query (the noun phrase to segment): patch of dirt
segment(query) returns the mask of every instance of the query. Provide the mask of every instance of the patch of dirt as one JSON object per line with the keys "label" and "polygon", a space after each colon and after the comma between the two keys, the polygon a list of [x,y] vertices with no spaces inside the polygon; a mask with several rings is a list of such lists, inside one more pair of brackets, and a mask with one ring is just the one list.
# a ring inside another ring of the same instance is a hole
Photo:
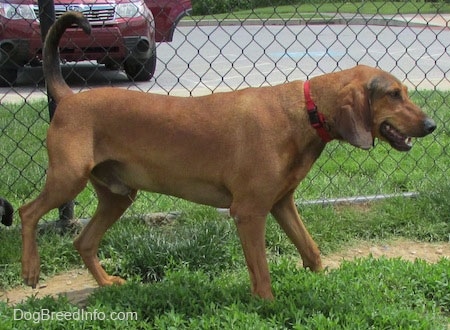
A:
{"label": "patch of dirt", "polygon": [[408,240],[396,240],[384,243],[376,244],[368,242],[362,242],[333,254],[322,257],[324,267],[328,267],[330,269],[334,269],[339,267],[343,260],[351,260],[364,257],[371,255],[376,258],[382,257],[393,258],[401,258],[408,261],[413,261],[416,259],[422,259],[433,264],[443,258],[450,258],[450,243],[434,243],[416,242]]}
{"label": "patch of dirt", "polygon": [[55,297],[59,295],[66,295],[70,302],[82,306],[85,304],[88,297],[98,286],[94,279],[86,269],[74,269],[40,281],[37,288],[33,289],[24,285],[5,291],[0,292],[0,301],[5,301],[10,305],[14,305],[23,301],[30,297],[42,298],[49,295]]}
{"label": "patch of dirt", "polygon": [[[422,259],[432,263],[439,261],[442,258],[450,258],[450,243],[430,243],[416,242],[405,240],[398,240],[381,244],[375,244],[368,242],[362,242],[354,246],[322,258],[324,267],[331,269],[338,268],[342,261],[365,257],[371,255],[374,257],[401,258],[410,261],[417,259]],[[14,305],[32,296],[40,298],[50,295],[51,296],[66,295],[71,302],[82,307],[84,306],[89,295],[98,287],[95,281],[86,269],[75,269],[44,280],[37,289],[33,289],[23,286],[6,291],[0,292],[0,301],[4,301],[11,305]]]}

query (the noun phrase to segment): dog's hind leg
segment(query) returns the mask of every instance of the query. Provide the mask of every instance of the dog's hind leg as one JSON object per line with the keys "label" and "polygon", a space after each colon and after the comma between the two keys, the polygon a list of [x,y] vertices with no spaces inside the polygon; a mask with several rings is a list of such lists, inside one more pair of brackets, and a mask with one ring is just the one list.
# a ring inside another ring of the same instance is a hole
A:
{"label": "dog's hind leg", "polygon": [[309,268],[313,271],[319,271],[323,269],[321,261],[320,252],[317,246],[304,225],[299,215],[295,205],[293,196],[292,194],[288,194],[279,201],[273,208],[271,212],[281,227],[296,247],[302,258],[303,262],[303,266]]}
{"label": "dog's hind leg", "polygon": [[19,208],[19,214],[21,219],[22,229],[22,274],[25,284],[35,287],[39,280],[40,262],[36,238],[36,231],[38,222],[42,216],[51,210],[75,198],[77,194],[83,190],[87,183],[87,176],[77,175],[75,171],[69,171],[62,166],[53,166],[48,169],[46,181],[44,188],[37,198]]}
{"label": "dog's hind leg", "polygon": [[92,178],[92,183],[98,196],[98,205],[95,214],[80,234],[74,241],[74,245],[80,254],[86,266],[100,286],[104,286],[116,284],[122,284],[126,281],[116,276],[109,276],[100,264],[97,254],[100,242],[104,234],[120,217],[132,203],[136,195],[137,190],[130,190],[127,195],[122,195],[114,193],[104,185]]}

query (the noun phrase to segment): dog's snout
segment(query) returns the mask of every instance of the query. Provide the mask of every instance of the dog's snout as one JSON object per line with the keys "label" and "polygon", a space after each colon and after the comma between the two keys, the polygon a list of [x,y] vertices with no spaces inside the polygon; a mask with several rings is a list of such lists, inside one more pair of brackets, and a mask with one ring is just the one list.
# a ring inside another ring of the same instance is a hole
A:
{"label": "dog's snout", "polygon": [[426,118],[424,122],[424,131],[428,134],[432,133],[436,128],[437,126],[434,120],[430,118]]}

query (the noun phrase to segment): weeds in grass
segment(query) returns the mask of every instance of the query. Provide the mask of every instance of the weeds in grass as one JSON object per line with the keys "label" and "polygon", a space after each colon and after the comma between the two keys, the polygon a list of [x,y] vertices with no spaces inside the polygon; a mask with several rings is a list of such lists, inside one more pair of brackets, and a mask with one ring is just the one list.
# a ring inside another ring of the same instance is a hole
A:
{"label": "weeds in grass", "polygon": [[[35,324],[24,320],[13,322],[13,309],[0,302],[0,328],[30,329],[35,328],[58,329],[62,326],[71,329],[102,329],[153,329],[170,328],[279,329],[390,328],[445,329],[450,314],[449,259],[432,265],[419,261],[412,263],[396,259],[392,260],[367,258],[345,263],[339,268],[326,274],[316,274],[297,268],[298,254],[273,219],[268,219],[267,244],[276,302],[264,302],[250,297],[248,275],[233,223],[209,208],[195,207],[184,218],[173,224],[161,227],[149,227],[138,219],[123,219],[107,233],[101,247],[101,259],[107,258],[106,269],[128,278],[129,283],[124,286],[98,289],[89,299],[85,311],[101,311],[105,313],[124,311],[136,312],[137,320],[117,321],[62,322],[50,321]],[[396,237],[400,234],[410,238],[447,242],[450,231],[449,206],[450,186],[407,201],[394,199],[355,208],[351,206],[327,207],[309,206],[303,208],[303,215],[312,234],[325,252],[330,252],[356,239],[386,239]],[[49,274],[81,263],[70,243],[71,237],[60,237],[49,233],[40,237],[43,270]],[[7,248],[0,251],[6,281],[11,284],[19,282],[19,232],[17,228],[0,230],[0,238]],[[29,312],[47,309],[54,311],[78,311],[78,307],[71,304],[64,298],[31,299],[15,307]],[[433,211],[433,216],[423,216]]]}
{"label": "weeds in grass", "polygon": [[[133,311],[138,319],[129,321],[93,320],[86,322],[67,322],[45,321],[45,329],[53,329],[67,325],[74,329],[95,328],[128,329],[163,329],[168,328],[195,329],[336,329],[371,329],[391,328],[400,329],[444,329],[446,325],[445,313],[449,310],[449,295],[447,274],[450,264],[447,259],[433,265],[419,261],[411,263],[397,259],[365,259],[343,264],[341,268],[326,274],[317,274],[298,269],[288,258],[283,257],[271,265],[276,299],[273,303],[250,298],[246,270],[242,268],[218,273],[214,277],[202,270],[194,271],[183,266],[167,273],[164,281],[151,284],[129,283],[124,286],[99,289],[90,297],[86,312],[103,311]],[[63,298],[55,299],[32,299],[15,307],[21,310],[31,310],[38,311],[43,309],[73,311],[77,309]],[[3,325],[14,325],[15,329],[33,329],[32,321],[11,322],[12,310],[0,304]]]}

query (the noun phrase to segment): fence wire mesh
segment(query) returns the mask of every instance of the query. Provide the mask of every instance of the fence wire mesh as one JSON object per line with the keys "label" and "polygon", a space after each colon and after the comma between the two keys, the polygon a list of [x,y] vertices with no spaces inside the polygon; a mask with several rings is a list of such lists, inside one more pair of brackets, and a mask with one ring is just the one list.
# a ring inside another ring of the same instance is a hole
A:
{"label": "fence wire mesh", "polygon": [[[106,48],[100,39],[90,39],[90,49],[103,54],[97,61],[86,61],[85,52],[63,64],[63,73],[70,86],[77,92],[105,85],[148,92],[185,96],[193,96],[282,83],[337,71],[361,64],[377,67],[392,73],[409,87],[412,96],[437,123],[439,129],[431,136],[416,142],[411,153],[400,153],[379,142],[373,151],[365,152],[337,142],[330,143],[316,165],[298,189],[297,196],[300,201],[314,199],[424,191],[449,180],[449,131],[447,122],[449,118],[450,33],[448,23],[450,3],[441,1],[430,2],[426,1],[379,2],[365,1],[336,2],[318,1],[227,1],[193,0],[191,14],[178,22],[178,18],[171,18],[176,26],[172,41],[156,42],[156,67],[142,66],[137,69],[151,71],[139,77],[130,74],[132,54],[119,59],[111,56],[116,39]],[[37,195],[43,184],[47,163],[45,147],[45,135],[49,120],[46,91],[39,59],[39,49],[25,61],[14,62],[15,73],[11,74],[12,53],[5,32],[16,29],[21,15],[33,15],[20,6],[9,6],[3,1],[0,5],[0,53],[0,76],[4,77],[0,91],[1,163],[0,194],[17,206]],[[177,199],[167,199],[155,194],[141,193],[133,212],[141,213],[161,209],[182,209],[185,203]],[[76,217],[89,217],[96,203],[92,190],[88,189],[77,198]],[[168,19],[167,9],[181,3],[188,11],[189,1],[164,1],[148,0],[157,3],[159,10],[152,10],[158,35],[160,15]],[[60,49],[78,48],[70,38]],[[36,22],[27,18],[28,29],[36,29]],[[79,2],[72,2],[63,8],[78,8]],[[156,69],[151,80],[141,79],[152,75],[152,69]],[[108,30],[108,25],[96,25]],[[36,14],[38,8],[32,5]]]}

